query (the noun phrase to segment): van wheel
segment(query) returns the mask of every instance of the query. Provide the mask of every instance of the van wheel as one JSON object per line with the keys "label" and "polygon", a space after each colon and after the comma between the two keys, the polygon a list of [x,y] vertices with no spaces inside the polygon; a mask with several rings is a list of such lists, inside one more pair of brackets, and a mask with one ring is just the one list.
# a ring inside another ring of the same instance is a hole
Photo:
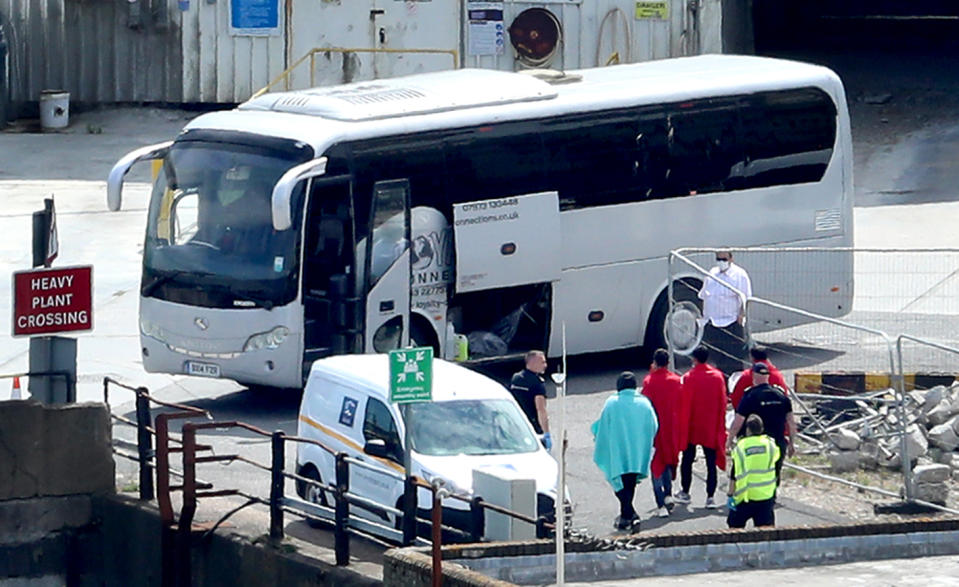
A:
{"label": "van wheel", "polygon": [[[329,508],[326,492],[317,486],[297,480],[297,493],[305,500],[311,503]],[[321,476],[313,465],[306,465],[300,474],[301,476],[318,482],[322,482]],[[320,521],[308,518],[308,524],[312,527],[316,527],[322,525]]]}
{"label": "van wheel", "polygon": [[[403,527],[403,514],[396,514],[394,521],[394,529],[402,531]],[[405,511],[404,510],[404,501],[402,497],[397,500],[395,507],[401,512]]]}
{"label": "van wheel", "polygon": [[[698,279],[690,278],[683,278],[673,283],[673,296],[677,305],[683,304],[682,309],[673,318],[675,322],[672,326],[680,332],[674,331],[672,339],[674,343],[680,343],[682,347],[691,346],[688,351],[692,350],[698,343],[693,344],[696,335],[686,330],[695,328],[695,320],[702,315],[702,301],[697,297],[702,284]],[[666,331],[669,309],[668,290],[664,290],[658,297],[648,320],[644,338],[644,354],[651,358],[653,351],[659,348],[667,348]]]}

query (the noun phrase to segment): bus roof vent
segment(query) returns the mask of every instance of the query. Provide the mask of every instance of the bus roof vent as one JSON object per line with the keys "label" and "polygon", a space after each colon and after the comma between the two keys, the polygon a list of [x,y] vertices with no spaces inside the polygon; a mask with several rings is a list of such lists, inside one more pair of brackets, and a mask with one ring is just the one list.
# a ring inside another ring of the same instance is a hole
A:
{"label": "bus roof vent", "polygon": [[361,121],[413,115],[511,103],[550,99],[556,97],[556,91],[546,83],[533,77],[492,70],[454,70],[390,79],[385,79],[298,91],[262,95],[239,106],[240,110],[267,110],[302,114],[344,121]]}
{"label": "bus roof vent", "polygon": [[582,81],[582,75],[551,69],[526,69],[517,71],[519,73],[530,76],[536,79],[544,81],[553,85],[578,82]]}

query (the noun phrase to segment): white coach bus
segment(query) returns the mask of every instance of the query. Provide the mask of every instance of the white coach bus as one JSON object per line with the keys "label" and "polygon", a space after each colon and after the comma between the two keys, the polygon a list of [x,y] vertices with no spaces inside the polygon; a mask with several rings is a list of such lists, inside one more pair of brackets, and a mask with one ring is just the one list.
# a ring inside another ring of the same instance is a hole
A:
{"label": "white coach bus", "polygon": [[[142,357],[146,371],[221,377],[250,385],[300,387],[313,360],[327,355],[383,351],[412,343],[430,345],[449,358],[466,337],[470,361],[507,357],[534,347],[558,355],[561,326],[565,321],[570,354],[662,343],[667,293],[667,255],[672,248],[718,246],[852,246],[852,161],[850,127],[843,87],[834,72],[819,66],[765,58],[711,55],[567,72],[553,76],[466,69],[259,96],[233,110],[199,115],[173,141],[133,151],[116,164],[107,183],[110,210],[120,209],[123,176],[137,160],[162,160],[150,200],[144,252],[140,309]],[[828,288],[808,310],[830,316],[847,313],[852,299],[852,254],[817,268]],[[786,303],[817,285],[772,280],[763,297]],[[762,268],[749,267],[755,281],[762,280]]]}

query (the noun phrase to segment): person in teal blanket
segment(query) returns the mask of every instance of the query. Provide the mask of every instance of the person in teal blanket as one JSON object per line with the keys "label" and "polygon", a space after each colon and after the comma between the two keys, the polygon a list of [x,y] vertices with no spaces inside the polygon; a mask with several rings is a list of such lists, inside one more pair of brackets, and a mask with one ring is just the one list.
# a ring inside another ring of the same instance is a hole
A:
{"label": "person in teal blanket", "polygon": [[637,380],[633,373],[625,371],[617,378],[617,393],[606,400],[601,416],[591,427],[595,443],[593,460],[605,476],[620,503],[620,514],[613,524],[618,530],[639,531],[639,517],[632,505],[636,484],[649,476],[651,459],[653,454],[653,442],[658,429],[658,423],[655,411],[649,400],[637,391]]}

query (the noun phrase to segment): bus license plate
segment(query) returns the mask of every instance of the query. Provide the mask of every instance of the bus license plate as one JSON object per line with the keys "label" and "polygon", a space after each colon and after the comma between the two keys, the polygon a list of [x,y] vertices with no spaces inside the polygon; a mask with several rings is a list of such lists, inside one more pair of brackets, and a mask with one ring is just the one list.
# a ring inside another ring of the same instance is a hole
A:
{"label": "bus license plate", "polygon": [[190,361],[186,361],[186,370],[187,374],[191,375],[207,377],[220,377],[220,369],[219,365],[214,364]]}

